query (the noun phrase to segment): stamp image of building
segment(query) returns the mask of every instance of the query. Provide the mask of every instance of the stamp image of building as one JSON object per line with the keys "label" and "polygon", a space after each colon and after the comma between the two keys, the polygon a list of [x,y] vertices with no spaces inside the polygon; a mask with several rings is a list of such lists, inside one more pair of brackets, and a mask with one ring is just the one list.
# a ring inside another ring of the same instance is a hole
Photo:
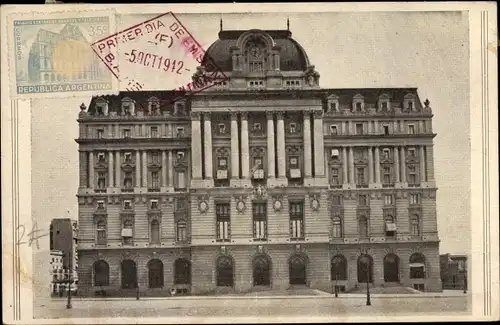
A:
{"label": "stamp image of building", "polygon": [[248,292],[254,290],[286,290],[292,287],[306,287],[332,292],[335,285],[339,290],[354,291],[365,288],[368,281],[372,287],[409,287],[424,291],[442,291],[437,226],[432,117],[429,100],[422,102],[415,88],[326,89],[319,86],[320,75],[289,30],[221,30],[218,39],[207,50],[202,66],[216,65],[228,78],[205,90],[187,95],[170,91],[122,92],[118,95],[97,97],[80,107],[78,140],[80,176],[78,193],[79,215],[79,293],[91,295],[104,291],[109,295],[146,294],[168,295],[172,293]]}
{"label": "stamp image of building", "polygon": [[[75,42],[79,42],[90,45],[80,30],[78,26],[70,24],[66,24],[59,34],[48,30],[42,29],[39,30],[35,39],[30,48],[28,60],[28,80],[23,81],[38,82],[42,84],[55,84],[70,81],[91,81],[98,80],[103,78],[101,70],[99,67],[99,58],[92,56],[92,60],[85,66],[75,65],[72,67],[55,67],[59,61],[53,57],[57,47],[59,51],[71,51],[73,56],[79,51],[75,48],[70,47],[75,46]],[[73,62],[78,62],[77,58],[73,57],[74,61],[71,62],[66,60],[68,65]]]}

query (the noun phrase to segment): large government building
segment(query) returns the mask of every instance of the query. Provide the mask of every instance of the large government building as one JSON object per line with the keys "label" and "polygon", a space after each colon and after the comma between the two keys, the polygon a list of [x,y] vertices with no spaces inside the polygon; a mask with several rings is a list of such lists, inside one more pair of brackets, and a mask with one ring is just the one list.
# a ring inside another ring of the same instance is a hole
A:
{"label": "large government building", "polygon": [[423,291],[441,291],[434,169],[432,114],[428,99],[423,104],[415,88],[325,89],[319,86],[319,74],[289,30],[221,30],[218,39],[208,48],[197,75],[210,73],[206,67],[216,66],[227,77],[203,91],[184,93],[176,91],[123,92],[115,96],[94,97],[88,105],[82,104],[79,119],[79,158],[80,182],[78,191],[79,215],[79,292],[89,295],[122,295],[140,293],[145,295],[202,294],[217,292],[247,292],[257,290],[283,290],[302,286],[332,292],[335,287],[341,291],[365,290],[367,281],[373,287],[409,287]]}

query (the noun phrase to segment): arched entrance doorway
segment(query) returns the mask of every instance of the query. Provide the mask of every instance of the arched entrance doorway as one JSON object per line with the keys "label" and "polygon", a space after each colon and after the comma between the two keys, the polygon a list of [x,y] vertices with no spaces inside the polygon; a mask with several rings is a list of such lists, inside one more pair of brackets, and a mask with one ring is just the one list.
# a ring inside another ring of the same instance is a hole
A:
{"label": "arched entrance doorway", "polygon": [[385,256],[384,261],[384,281],[387,282],[399,282],[399,258],[397,255],[393,254],[389,254]]}
{"label": "arched entrance doorway", "polygon": [[94,285],[97,286],[108,286],[109,284],[109,267],[108,263],[103,260],[99,260],[94,263]]}
{"label": "arched entrance doorway", "polygon": [[162,288],[164,284],[163,268],[163,264],[160,260],[156,259],[154,259],[148,262],[148,278],[149,288]]}
{"label": "arched entrance doorway", "polygon": [[233,262],[231,258],[226,256],[223,256],[218,258],[217,263],[217,286],[230,287],[234,286],[233,269]]}
{"label": "arched entrance doorway", "polygon": [[135,288],[137,287],[137,271],[136,264],[134,261],[130,260],[123,260],[121,264],[121,280],[122,288],[126,289]]}
{"label": "arched entrance doorway", "polygon": [[306,283],[306,262],[304,257],[297,255],[295,255],[290,258],[289,263],[289,284],[292,285],[305,285]]}
{"label": "arched entrance doorway", "polygon": [[357,274],[358,282],[361,283],[365,283],[369,282],[371,283],[373,279],[373,260],[371,256],[369,255],[362,255],[358,258],[357,269]]}
{"label": "arched entrance doorway", "polygon": [[270,261],[268,257],[264,255],[260,255],[255,257],[253,261],[253,281],[255,286],[269,286],[271,283],[271,265]]}

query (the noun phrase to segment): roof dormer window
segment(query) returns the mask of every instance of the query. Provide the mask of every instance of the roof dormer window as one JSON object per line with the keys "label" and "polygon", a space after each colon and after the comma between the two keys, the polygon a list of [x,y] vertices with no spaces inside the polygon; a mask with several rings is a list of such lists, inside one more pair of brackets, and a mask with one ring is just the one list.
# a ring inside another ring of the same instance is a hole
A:
{"label": "roof dormer window", "polygon": [[121,114],[127,116],[131,116],[135,115],[135,101],[127,97],[122,99],[122,104],[121,108],[122,110]]}
{"label": "roof dormer window", "polygon": [[378,111],[381,112],[389,112],[391,108],[390,107],[390,98],[387,94],[383,94],[379,97],[378,102]]}
{"label": "roof dormer window", "polygon": [[355,112],[364,112],[364,98],[362,95],[358,94],[353,97],[352,107],[352,111]]}
{"label": "roof dormer window", "polygon": [[152,97],[148,99],[148,115],[160,115],[160,103],[159,99],[155,97]]}
{"label": "roof dormer window", "polygon": [[330,95],[327,99],[327,112],[338,112],[339,110],[339,100],[338,96],[334,95]]}
{"label": "roof dormer window", "polygon": [[97,98],[95,104],[95,114],[98,116],[104,116],[108,115],[108,103],[105,99],[101,98]]}
{"label": "roof dormer window", "polygon": [[404,96],[403,107],[403,111],[408,112],[415,112],[417,111],[415,103],[415,95],[411,93],[408,94]]}

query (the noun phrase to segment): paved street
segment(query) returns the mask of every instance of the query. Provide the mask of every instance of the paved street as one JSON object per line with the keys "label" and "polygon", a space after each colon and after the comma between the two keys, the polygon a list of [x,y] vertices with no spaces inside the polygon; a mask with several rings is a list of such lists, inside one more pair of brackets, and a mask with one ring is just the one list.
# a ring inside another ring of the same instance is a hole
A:
{"label": "paved street", "polygon": [[35,311],[35,318],[102,317],[171,317],[194,316],[215,317],[228,316],[239,317],[278,316],[330,316],[347,315],[370,316],[387,314],[392,315],[414,313],[427,314],[449,312],[456,314],[462,312],[467,312],[469,295],[441,296],[412,296],[372,297],[372,306],[366,306],[366,297],[359,295],[335,298],[333,296],[281,297],[194,297],[167,299],[128,299],[124,300],[114,299],[101,300],[73,299],[73,308],[69,310],[65,308],[66,301],[62,299],[49,300],[37,304]]}

